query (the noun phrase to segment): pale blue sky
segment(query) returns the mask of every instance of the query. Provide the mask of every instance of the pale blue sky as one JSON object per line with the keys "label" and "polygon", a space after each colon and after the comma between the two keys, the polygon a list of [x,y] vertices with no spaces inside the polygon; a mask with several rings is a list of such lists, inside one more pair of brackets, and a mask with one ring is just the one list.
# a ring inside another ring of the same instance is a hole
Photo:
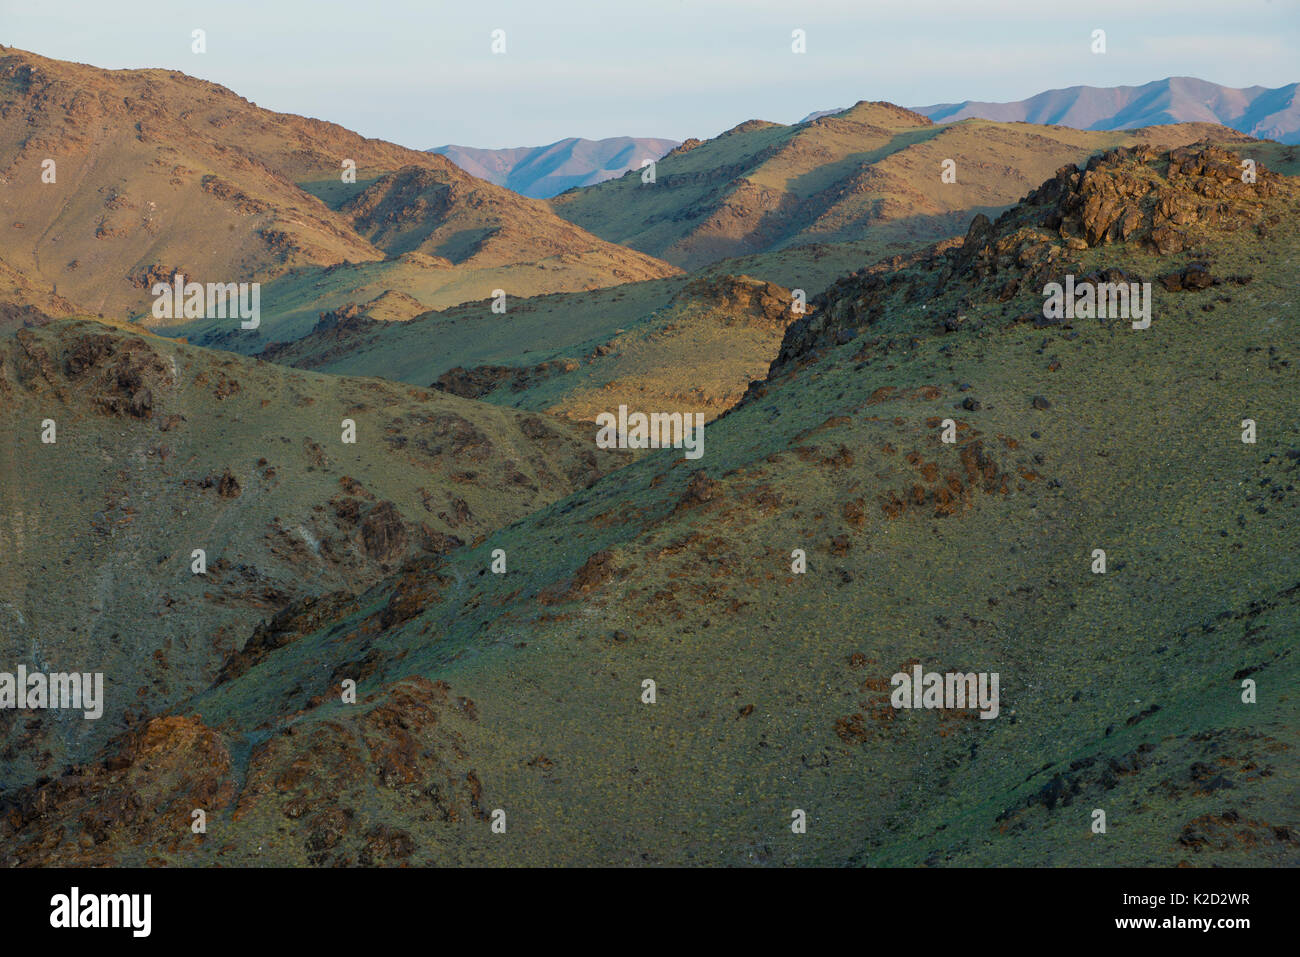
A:
{"label": "pale blue sky", "polygon": [[[568,136],[708,137],[749,118],[792,123],[810,112],[877,98],[915,107],[940,102],[1020,99],[1043,90],[1074,85],[1135,85],[1173,75],[1189,75],[1232,86],[1279,86],[1299,80],[1300,8],[1296,0],[1093,0],[1087,3],[1052,0],[800,0],[530,0],[296,0],[86,0],[0,0],[0,42],[48,56],[111,68],[155,66],[175,69],[222,84],[264,107],[331,120],[362,133],[421,149],[449,143],[486,147],[540,145]],[[1108,53],[1094,56],[1089,49],[1092,30],[1106,30]],[[507,54],[491,55],[490,33],[506,30]],[[207,53],[190,52],[192,29],[207,30]],[[806,30],[807,54],[791,53],[791,30]]]}

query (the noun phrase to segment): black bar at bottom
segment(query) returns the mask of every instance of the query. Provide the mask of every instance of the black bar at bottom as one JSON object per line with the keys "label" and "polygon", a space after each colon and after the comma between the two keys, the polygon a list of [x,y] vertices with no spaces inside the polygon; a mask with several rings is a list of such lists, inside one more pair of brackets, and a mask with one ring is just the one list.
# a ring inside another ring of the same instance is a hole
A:
{"label": "black bar at bottom", "polygon": [[1294,872],[1283,870],[764,870],[285,870],[281,869],[133,870],[48,869],[0,871],[0,903],[7,945],[40,938],[116,939],[129,946],[148,942],[221,944],[365,946],[394,942],[394,934],[475,936],[487,942],[507,931],[573,940],[598,935],[608,943],[665,945],[697,931],[726,934],[732,939],[825,933],[835,927],[867,946],[886,940],[953,943],[996,940],[988,933],[1051,932],[1060,940],[1117,939],[1188,941],[1193,935],[1228,947],[1260,930],[1276,935],[1290,926]]}

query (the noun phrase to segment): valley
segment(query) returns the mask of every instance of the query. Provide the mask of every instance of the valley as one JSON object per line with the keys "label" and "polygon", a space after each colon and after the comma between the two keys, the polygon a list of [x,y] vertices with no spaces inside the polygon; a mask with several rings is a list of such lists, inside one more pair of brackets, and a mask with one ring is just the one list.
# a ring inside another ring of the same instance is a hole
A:
{"label": "valley", "polygon": [[[102,674],[101,716],[0,703],[0,861],[7,866],[1294,867],[1300,860],[1296,634],[1300,621],[1296,304],[1300,175],[1295,148],[1202,121],[1103,131],[968,118],[949,124],[876,100],[790,126],[755,120],[669,150],[647,183],[638,170],[538,200],[475,177],[443,158],[251,104],[228,89],[168,70],[104,70],[0,49],[0,158],[7,239],[0,249],[0,395],[8,414],[0,462],[0,673]],[[209,282],[228,295],[223,316],[208,305]],[[57,182],[39,182],[45,156],[57,157]]]}

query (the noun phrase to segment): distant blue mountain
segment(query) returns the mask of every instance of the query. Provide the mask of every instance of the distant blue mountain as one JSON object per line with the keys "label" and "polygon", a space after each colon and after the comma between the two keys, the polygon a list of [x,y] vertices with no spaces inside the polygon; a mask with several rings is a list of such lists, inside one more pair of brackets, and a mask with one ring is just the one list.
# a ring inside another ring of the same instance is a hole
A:
{"label": "distant blue mountain", "polygon": [[679,144],[673,139],[615,137],[595,141],[581,138],[568,138],[546,146],[502,149],[483,149],[453,145],[442,146],[428,151],[443,155],[472,175],[531,197],[548,198],[575,186],[592,185],[621,175],[629,169],[640,168],[644,160],[657,160]]}
{"label": "distant blue mountain", "polygon": [[1129,129],[1152,125],[1185,122],[1215,122],[1251,136],[1289,143],[1300,143],[1300,106],[1297,82],[1277,89],[1254,86],[1238,90],[1191,77],[1173,77],[1133,87],[1127,86],[1104,88],[1078,86],[1044,92],[1024,100],[1002,103],[969,101],[912,108],[939,124],[974,117],[1006,122],[1021,121],[1091,130]]}
{"label": "distant blue mountain", "polygon": [[[1020,101],[998,103],[971,101],[910,108],[939,124],[973,117],[1005,122],[1019,121],[1089,130],[1113,130],[1185,122],[1215,122],[1251,136],[1291,144],[1300,143],[1300,104],[1297,83],[1274,89],[1259,86],[1237,89],[1190,77],[1172,77],[1138,86],[1100,87],[1079,86],[1047,91]],[[505,149],[485,149],[447,145],[429,151],[442,154],[473,175],[531,197],[549,198],[575,186],[590,185],[622,175],[626,170],[639,168],[645,159],[659,159],[679,143],[668,139],[618,137],[595,141],[572,137],[546,146]],[[807,122],[842,110],[822,110],[810,114],[799,122]]]}

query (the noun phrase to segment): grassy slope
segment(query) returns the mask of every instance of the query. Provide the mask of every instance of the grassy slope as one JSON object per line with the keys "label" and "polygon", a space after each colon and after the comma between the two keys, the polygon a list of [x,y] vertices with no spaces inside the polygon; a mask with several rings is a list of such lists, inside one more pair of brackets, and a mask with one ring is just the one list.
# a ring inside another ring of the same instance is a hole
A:
{"label": "grassy slope", "polygon": [[[0,658],[106,671],[112,699],[104,719],[90,725],[41,717],[30,728],[5,711],[4,752],[20,780],[85,756],[121,727],[126,711],[156,710],[202,689],[256,623],[296,599],[370,585],[413,558],[476,539],[595,479],[623,458],[592,449],[587,433],[565,422],[378,380],[350,379],[288,369],[94,322],[73,320],[20,331],[0,342],[0,390],[15,427],[0,452],[0,499],[6,519],[0,529]],[[140,416],[109,407],[147,394],[149,406]],[[223,496],[213,483],[228,471],[240,485],[239,494]],[[50,417],[58,424],[57,444],[41,444],[41,422]],[[342,444],[340,422],[346,416],[357,423],[357,444]],[[206,549],[208,575],[192,575],[192,549]],[[396,522],[384,520],[383,502],[395,510]]]}
{"label": "grassy slope", "polygon": [[[1201,250],[1162,258],[1124,243],[1078,252],[1076,272],[1115,265],[1151,276],[1208,256],[1216,275],[1252,275],[1250,284],[1174,293],[1157,286],[1151,329],[1095,320],[1043,330],[1013,319],[1042,307],[1033,288],[1000,305],[954,283],[922,310],[899,293],[864,335],[796,366],[709,428],[701,464],[655,453],[433,567],[368,591],[354,615],[313,627],[244,676],[194,699],[202,722],[158,724],[137,751],[169,770],[202,745],[226,756],[204,792],[213,825],[202,840],[150,822],[110,829],[102,845],[42,849],[10,842],[18,858],[314,863],[417,863],[1295,864],[1296,629],[1300,624],[1294,485],[1300,459],[1292,310],[1299,246],[1293,232],[1208,234]],[[988,723],[945,712],[892,712],[888,676],[915,661],[935,668],[1000,672],[1003,716]],[[346,707],[317,663],[365,658],[362,705]],[[963,490],[956,515],[898,503],[948,476]],[[194,806],[194,784],[164,770],[146,778],[168,796],[162,815]],[[104,795],[129,794],[146,780],[138,766],[87,773]],[[963,428],[958,447],[938,442],[938,419],[953,416]],[[1240,704],[1240,672],[1259,681],[1260,703]],[[968,322],[945,336],[931,317],[961,310]],[[1243,445],[1238,422],[1247,415],[1261,424],[1258,445]],[[493,548],[509,553],[506,576],[485,574]],[[492,835],[486,815],[507,808],[509,833]],[[790,574],[790,549],[807,549],[808,574]],[[808,834],[790,834],[790,810],[808,811]],[[1110,833],[1090,834],[1092,809],[1107,810]],[[642,679],[658,681],[658,704],[639,702]],[[1110,555],[1106,576],[1088,569],[1095,547]],[[86,799],[63,794],[65,817]],[[1295,217],[1294,189],[1279,210]]]}
{"label": "grassy slope", "polygon": [[[682,302],[679,296],[689,277],[627,284],[602,291],[554,294],[511,301],[506,316],[492,314],[487,301],[418,316],[415,320],[305,336],[272,355],[276,362],[346,374],[378,375],[425,386],[453,368],[498,365],[525,368],[554,360],[577,366],[569,373],[536,378],[524,385],[511,382],[479,397],[492,402],[588,419],[621,403],[644,408],[697,408],[711,417],[730,406],[773,357],[780,336],[734,319],[735,309],[722,302]],[[1008,195],[1020,196],[1062,165],[1103,145],[1149,138],[1184,143],[1207,127],[1192,125],[1128,133],[1086,133],[1060,128],[969,121],[952,127],[913,130],[896,150],[880,150],[866,169],[887,182],[892,195],[908,195],[898,184],[925,182],[917,170],[938,165],[941,152],[964,156],[958,185],[932,183],[916,200],[916,209],[938,210],[944,204],[956,209],[915,228],[916,219],[882,222],[825,236],[869,234],[866,239],[787,246],[703,266],[690,277],[752,276],[812,295],[837,278],[887,257],[903,257],[965,231],[973,214],[1001,210]],[[769,150],[794,128],[777,127],[730,134],[681,155],[681,178],[707,173],[710,163],[734,163],[741,148]],[[1294,147],[1252,142],[1248,151],[1263,163],[1295,164]],[[610,235],[622,239],[619,216],[655,214],[620,201],[609,222]],[[805,189],[823,189],[843,173],[844,163],[833,164]],[[233,331],[218,344],[245,350],[258,341]],[[307,306],[295,313],[293,330],[299,335],[316,316]],[[595,193],[569,193],[573,203],[596,202]],[[681,202],[696,196],[693,192],[669,184]],[[1020,156],[1037,179],[1006,161]],[[358,303],[378,292],[377,286],[358,292]],[[596,355],[601,345],[613,348],[613,355]],[[348,270],[337,270],[342,284]]]}
{"label": "grassy slope", "polygon": [[[973,214],[993,214],[1010,205],[1066,162],[1078,163],[1099,150],[1145,142],[1179,146],[1213,135],[1229,143],[1247,138],[1213,124],[1187,124],[1117,132],[1097,132],[976,120],[941,126],[888,104],[863,103],[845,112],[803,124],[729,133],[682,153],[673,153],[659,161],[655,184],[643,183],[638,172],[552,199],[556,212],[601,236],[692,270],[724,258],[747,257],[813,243],[867,242],[873,259],[885,255],[893,244],[935,240],[962,233]],[[814,284],[745,267],[745,271],[789,285],[819,288]],[[956,183],[942,183],[940,175],[945,158],[956,162]]]}
{"label": "grassy slope", "polygon": [[[1232,131],[1195,124],[1110,134],[972,120],[946,127],[915,126],[918,120],[888,107],[866,104],[835,118],[795,127],[750,125],[667,159],[653,188],[636,177],[566,194],[557,207],[612,239],[664,253],[675,243],[683,248],[719,225],[718,202],[732,210],[737,199],[726,191],[742,180],[788,197],[775,205],[788,236],[754,226],[750,240],[764,251],[710,262],[691,276],[749,275],[812,294],[840,276],[887,257],[912,254],[933,242],[964,233],[974,213],[995,213],[1061,166],[1107,146],[1144,140],[1184,143],[1208,132],[1239,141]],[[711,417],[731,405],[772,356],[776,337],[728,318],[725,304],[674,303],[687,278],[630,283],[613,289],[511,299],[506,316],[492,314],[487,300],[420,316],[415,321],[310,335],[321,299],[367,302],[389,286],[381,267],[359,266],[287,277],[273,292],[283,317],[274,337],[302,337],[274,354],[275,361],[340,373],[375,375],[425,385],[455,367],[494,365],[528,368],[549,361],[578,366],[568,373],[509,383],[481,396],[489,401],[587,418],[621,403],[656,408],[698,407]],[[261,335],[230,330],[205,342],[251,353],[267,341]],[[1295,164],[1294,149],[1261,142],[1249,147],[1262,163]],[[958,158],[958,182],[946,185],[927,173],[949,155]],[[613,355],[596,355],[599,346],[612,347]]]}
{"label": "grassy slope", "polygon": [[503,366],[525,369],[561,362],[567,372],[536,376],[523,384],[510,379],[476,398],[508,406],[552,412],[585,421],[622,403],[634,408],[701,411],[711,419],[739,400],[750,380],[762,377],[779,347],[784,324],[793,319],[788,289],[772,287],[769,294],[783,315],[756,319],[746,300],[736,296],[730,277],[712,288],[682,278],[631,283],[605,290],[534,297],[513,303],[504,316],[492,314],[487,302],[422,315],[410,321],[368,324],[340,333],[336,328],[324,329],[268,354],[274,361],[338,374],[374,375],[427,386],[455,367]]}
{"label": "grassy slope", "polygon": [[[1294,494],[1268,499],[1295,480],[1294,369],[1268,360],[1268,346],[1284,348],[1287,281],[1279,275],[1234,296],[1236,307],[1204,314],[1196,297],[1160,297],[1154,334],[1090,327],[1076,341],[1047,343],[1063,368],[1047,373],[1042,334],[1016,327],[971,339],[946,356],[938,339],[855,371],[851,346],[713,428],[705,461],[727,490],[721,505],[666,518],[689,472],[661,455],[604,482],[563,515],[551,509],[465,556],[462,575],[505,546],[516,569],[469,612],[453,601],[427,611],[421,626],[375,638],[388,657],[409,650],[397,672],[435,673],[478,704],[468,758],[493,806],[509,807],[517,837],[495,843],[484,827],[420,825],[417,794],[360,787],[346,797],[361,813],[401,825],[466,859],[493,861],[871,863],[1281,863],[1297,853],[1268,829],[1286,824],[1296,793],[1293,632],[1300,623],[1296,594]],[[873,506],[880,487],[906,489],[917,476],[886,444],[954,468],[927,419],[951,413],[956,381],[972,382],[986,410],[959,418],[987,438],[1006,435],[1024,443],[1014,454],[999,445],[997,459],[1043,476],[1003,499],[981,496],[968,513],[945,520],[913,514],[891,524]],[[877,724],[888,676],[913,659],[938,667],[1001,672],[1003,719],[966,722],[936,713],[905,713]],[[199,708],[210,723],[263,712],[332,641],[318,636],[248,684],[209,696]],[[524,600],[606,547],[630,575],[557,610]],[[882,385],[942,388],[941,399],[866,405]],[[1031,803],[1058,772],[1082,784],[1070,805]],[[1241,706],[1236,671],[1261,666],[1262,704]],[[1242,446],[1238,437],[1242,405],[1268,427],[1260,446]],[[1192,402],[1183,383],[1199,367],[1221,374]],[[842,508],[865,492],[870,511],[861,529],[846,523]],[[836,735],[836,720],[866,713],[863,741]],[[790,548],[806,547],[812,568],[805,579],[787,574]],[[796,839],[786,827],[793,806],[810,811],[810,835]],[[1101,840],[1088,831],[1092,807],[1107,809],[1113,833]],[[1104,579],[1088,571],[1092,548],[1106,546],[1113,567]],[[658,681],[661,702],[650,709],[637,701],[642,678]],[[842,444],[855,453],[855,467],[839,470],[823,463]],[[1237,810],[1239,824],[1195,825],[1197,817]],[[766,490],[783,498],[770,512],[743,499]],[[1201,849],[1177,843],[1186,825],[1210,838]],[[851,419],[806,440],[803,433],[842,413]],[[1035,392],[1054,397],[1047,414],[1028,407]],[[832,554],[831,539],[849,535],[849,555]],[[808,464],[788,449],[816,444]],[[1201,790],[1221,774],[1231,791]],[[1154,703],[1162,710],[1129,728]],[[1103,775],[1113,757],[1123,770]]]}

